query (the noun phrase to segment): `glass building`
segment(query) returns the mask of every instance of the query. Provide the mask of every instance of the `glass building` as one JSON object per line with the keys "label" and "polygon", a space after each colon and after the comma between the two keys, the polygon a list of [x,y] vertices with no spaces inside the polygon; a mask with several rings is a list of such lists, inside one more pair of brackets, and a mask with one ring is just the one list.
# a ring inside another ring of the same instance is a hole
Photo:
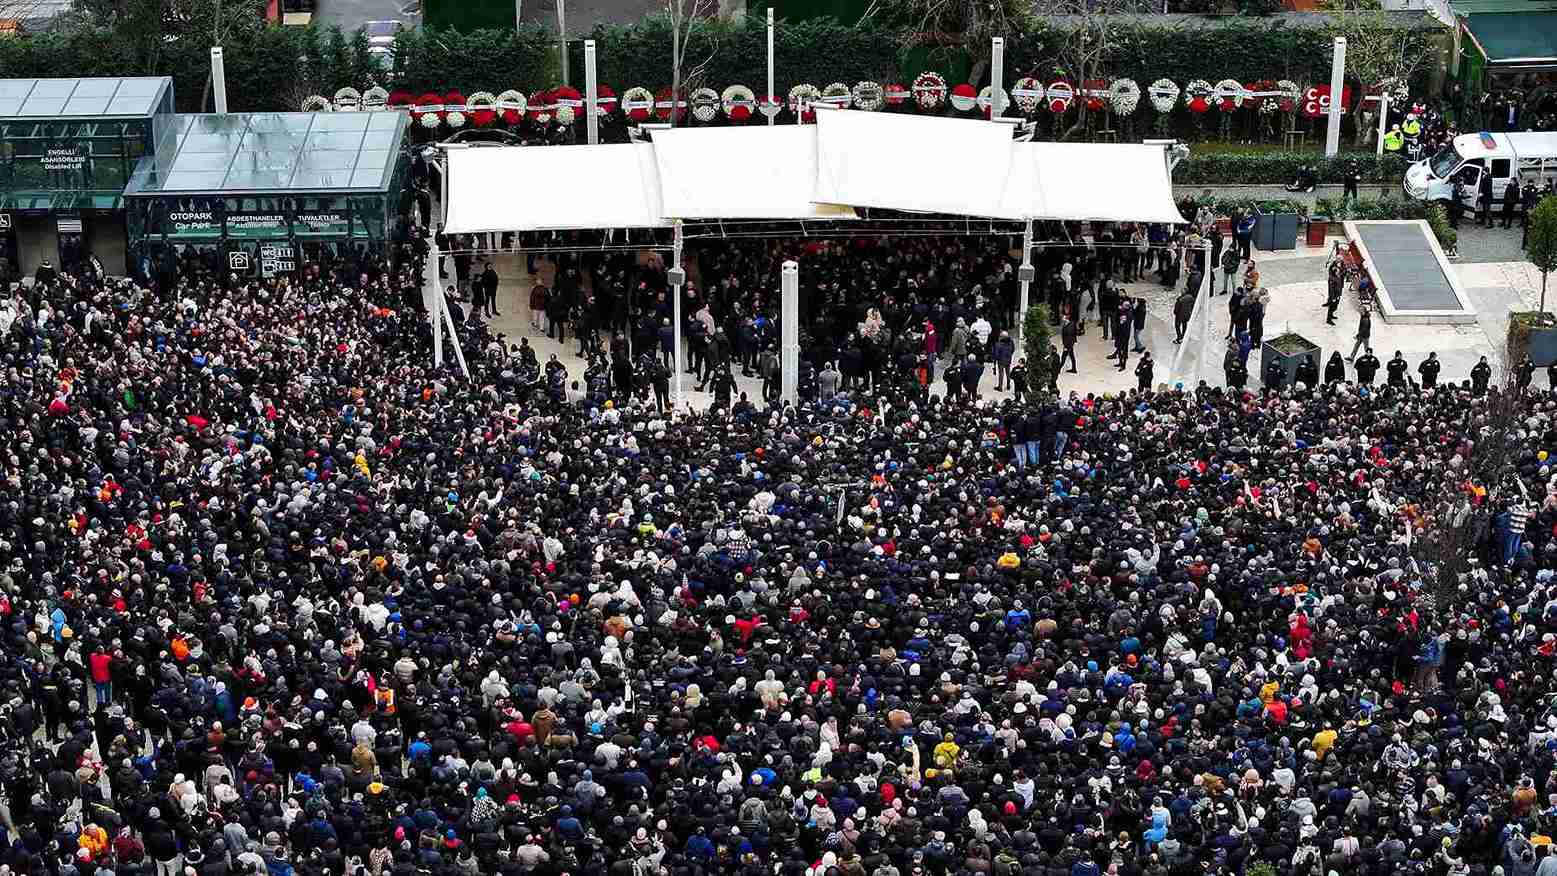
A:
{"label": "glass building", "polygon": [[242,276],[287,273],[303,260],[324,259],[351,249],[383,250],[394,226],[410,160],[404,146],[408,116],[399,112],[175,114],[171,78],[0,80],[0,276],[31,273],[46,259],[67,266],[91,254],[109,274],[152,275],[194,247]]}
{"label": "glass building", "polygon": [[409,163],[402,148],[408,117],[398,111],[337,113],[279,113],[173,116],[155,131],[155,151],[136,167],[124,191],[132,253],[142,274],[189,248],[219,248],[229,272],[269,275],[291,271],[299,260],[327,260],[349,248],[382,251],[392,231]]}
{"label": "glass building", "polygon": [[152,152],[154,120],[172,116],[174,87],[170,77],[0,80],[0,277],[10,268],[31,271],[46,258],[58,266],[92,253],[112,272],[124,270],[127,237],[122,193],[138,162]]}

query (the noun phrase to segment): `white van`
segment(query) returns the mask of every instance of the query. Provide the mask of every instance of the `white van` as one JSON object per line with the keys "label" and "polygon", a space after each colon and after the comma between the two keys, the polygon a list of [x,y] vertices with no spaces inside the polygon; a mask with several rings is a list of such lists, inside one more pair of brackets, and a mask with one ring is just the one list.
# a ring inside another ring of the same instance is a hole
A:
{"label": "white van", "polygon": [[1557,132],[1482,133],[1458,136],[1436,154],[1410,165],[1402,186],[1409,197],[1446,203],[1451,197],[1455,180],[1461,184],[1461,201],[1469,209],[1475,209],[1483,175],[1491,175],[1494,201],[1500,203],[1507,185],[1517,171],[1521,187],[1534,183],[1540,186],[1557,179]]}

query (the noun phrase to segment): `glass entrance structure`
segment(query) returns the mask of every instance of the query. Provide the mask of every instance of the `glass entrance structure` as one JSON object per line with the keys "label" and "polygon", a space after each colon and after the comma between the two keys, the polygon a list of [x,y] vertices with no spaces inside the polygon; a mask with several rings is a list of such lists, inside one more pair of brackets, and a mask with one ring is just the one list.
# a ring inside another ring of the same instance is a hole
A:
{"label": "glass entrance structure", "polygon": [[174,86],[170,77],[136,78],[0,80],[0,279],[21,269],[32,270],[46,258],[58,266],[94,254],[110,271],[123,269],[126,237],[122,193],[137,163],[151,152],[157,123],[172,116]]}
{"label": "glass entrance structure", "polygon": [[157,132],[154,151],[137,165],[125,190],[133,269],[150,277],[194,247],[238,276],[270,276],[292,270],[300,260],[326,260],[349,249],[384,250],[390,237],[410,162],[402,146],[408,118],[401,112],[281,113],[174,116],[171,124]]}

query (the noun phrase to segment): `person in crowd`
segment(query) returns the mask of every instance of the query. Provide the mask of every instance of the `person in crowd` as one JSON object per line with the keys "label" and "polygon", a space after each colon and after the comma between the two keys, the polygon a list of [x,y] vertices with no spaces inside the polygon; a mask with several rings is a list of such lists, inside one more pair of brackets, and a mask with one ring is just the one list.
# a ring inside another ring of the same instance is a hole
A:
{"label": "person in crowd", "polygon": [[1347,357],[1348,361],[1354,361],[1357,357],[1358,349],[1368,349],[1371,337],[1371,310],[1364,308],[1359,315],[1358,327],[1355,334],[1354,346]]}
{"label": "person in crowd", "polygon": [[1426,390],[1431,390],[1436,387],[1439,373],[1441,369],[1441,362],[1437,359],[1437,351],[1431,351],[1426,359],[1419,363],[1418,370],[1421,386]]}
{"label": "person in crowd", "polygon": [[1371,387],[1381,363],[1378,358],[1374,355],[1371,347],[1364,347],[1363,355],[1355,360],[1354,365],[1357,375],[1357,382],[1360,386]]}
{"label": "person in crowd", "polygon": [[1195,308],[1196,300],[1195,294],[1189,290],[1184,290],[1175,301],[1173,309],[1175,332],[1174,345],[1182,344]]}

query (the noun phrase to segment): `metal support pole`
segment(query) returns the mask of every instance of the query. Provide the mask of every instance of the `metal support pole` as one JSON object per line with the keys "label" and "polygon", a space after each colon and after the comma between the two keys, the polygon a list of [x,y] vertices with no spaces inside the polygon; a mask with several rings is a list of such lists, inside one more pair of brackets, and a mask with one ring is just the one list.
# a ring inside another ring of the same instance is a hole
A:
{"label": "metal support pole", "polygon": [[597,111],[598,105],[598,92],[596,62],[596,45],[593,39],[584,41],[584,57],[586,84],[586,102],[585,106],[586,118],[587,142],[591,145],[598,145],[599,135]]}
{"label": "metal support pole", "polygon": [[210,52],[213,89],[215,108],[216,114],[226,114],[228,110],[223,50],[220,46],[211,48]]}
{"label": "metal support pole", "polygon": [[[1034,232],[1034,221],[1030,218],[1025,221],[1023,237],[1023,249],[1021,263],[1018,269],[1019,291],[1018,310],[1015,321],[1015,334],[1016,354],[1020,359],[1024,354],[1024,335],[1026,314],[1030,306],[1030,286],[1036,275],[1031,260]],[[1035,367],[1037,363],[1028,363],[1029,367]]]}
{"label": "metal support pole", "polygon": [[1211,351],[1212,336],[1211,317],[1212,303],[1211,294],[1213,289],[1211,257],[1211,242],[1207,239],[1203,244],[1203,266],[1201,288],[1198,295],[1198,305],[1201,310],[1201,331],[1200,348],[1198,352],[1197,385],[1205,380],[1206,361]]}
{"label": "metal support pole", "polygon": [[441,286],[436,286],[438,297],[439,310],[448,329],[449,339],[462,373],[468,381],[470,373],[457,336],[457,330],[447,303],[446,296]]}
{"label": "metal support pole", "polygon": [[[767,20],[767,92],[768,104],[771,105],[775,99],[774,93],[775,83],[775,28],[774,9],[770,4],[766,10]],[[776,121],[776,114],[767,112],[768,125],[773,126]]]}
{"label": "metal support pole", "polygon": [[1388,116],[1389,96],[1386,91],[1379,96],[1379,121],[1377,133],[1376,156],[1382,157],[1384,149],[1384,140],[1388,127]]}
{"label": "metal support pole", "polygon": [[1343,108],[1345,59],[1347,42],[1345,37],[1335,37],[1334,42],[1332,68],[1330,82],[1330,104],[1328,118],[1325,155],[1329,157],[1336,155],[1339,149],[1341,118]]}
{"label": "metal support pole", "polygon": [[793,260],[785,260],[781,269],[781,324],[780,331],[782,340],[781,355],[781,400],[788,405],[798,405],[799,318],[798,263]]}
{"label": "metal support pole", "polygon": [[523,0],[514,0],[514,11],[515,17],[514,19],[516,31],[520,29],[522,23],[523,11]]}
{"label": "metal support pole", "polygon": [[438,265],[440,254],[435,237],[429,237],[429,250],[424,268],[423,281],[423,304],[432,320],[434,348],[434,366],[441,368],[443,362],[442,349],[442,331],[443,325],[440,316],[443,298],[438,273]]}
{"label": "metal support pole", "polygon": [[990,118],[995,119],[1000,118],[1004,111],[1003,88],[1003,66],[1004,38],[997,36],[992,38],[991,82],[992,90],[992,100]]}
{"label": "metal support pole", "polygon": [[569,65],[567,50],[567,34],[565,24],[565,0],[556,0],[557,23],[559,34],[559,43],[561,74],[562,81],[564,86],[570,86]]}
{"label": "metal support pole", "polygon": [[672,263],[667,273],[673,296],[673,378],[671,389],[671,400],[672,412],[679,410],[683,400],[682,379],[684,366],[682,312],[682,300],[685,281],[685,272],[682,266],[684,243],[682,222],[676,219],[673,226],[673,234]]}

